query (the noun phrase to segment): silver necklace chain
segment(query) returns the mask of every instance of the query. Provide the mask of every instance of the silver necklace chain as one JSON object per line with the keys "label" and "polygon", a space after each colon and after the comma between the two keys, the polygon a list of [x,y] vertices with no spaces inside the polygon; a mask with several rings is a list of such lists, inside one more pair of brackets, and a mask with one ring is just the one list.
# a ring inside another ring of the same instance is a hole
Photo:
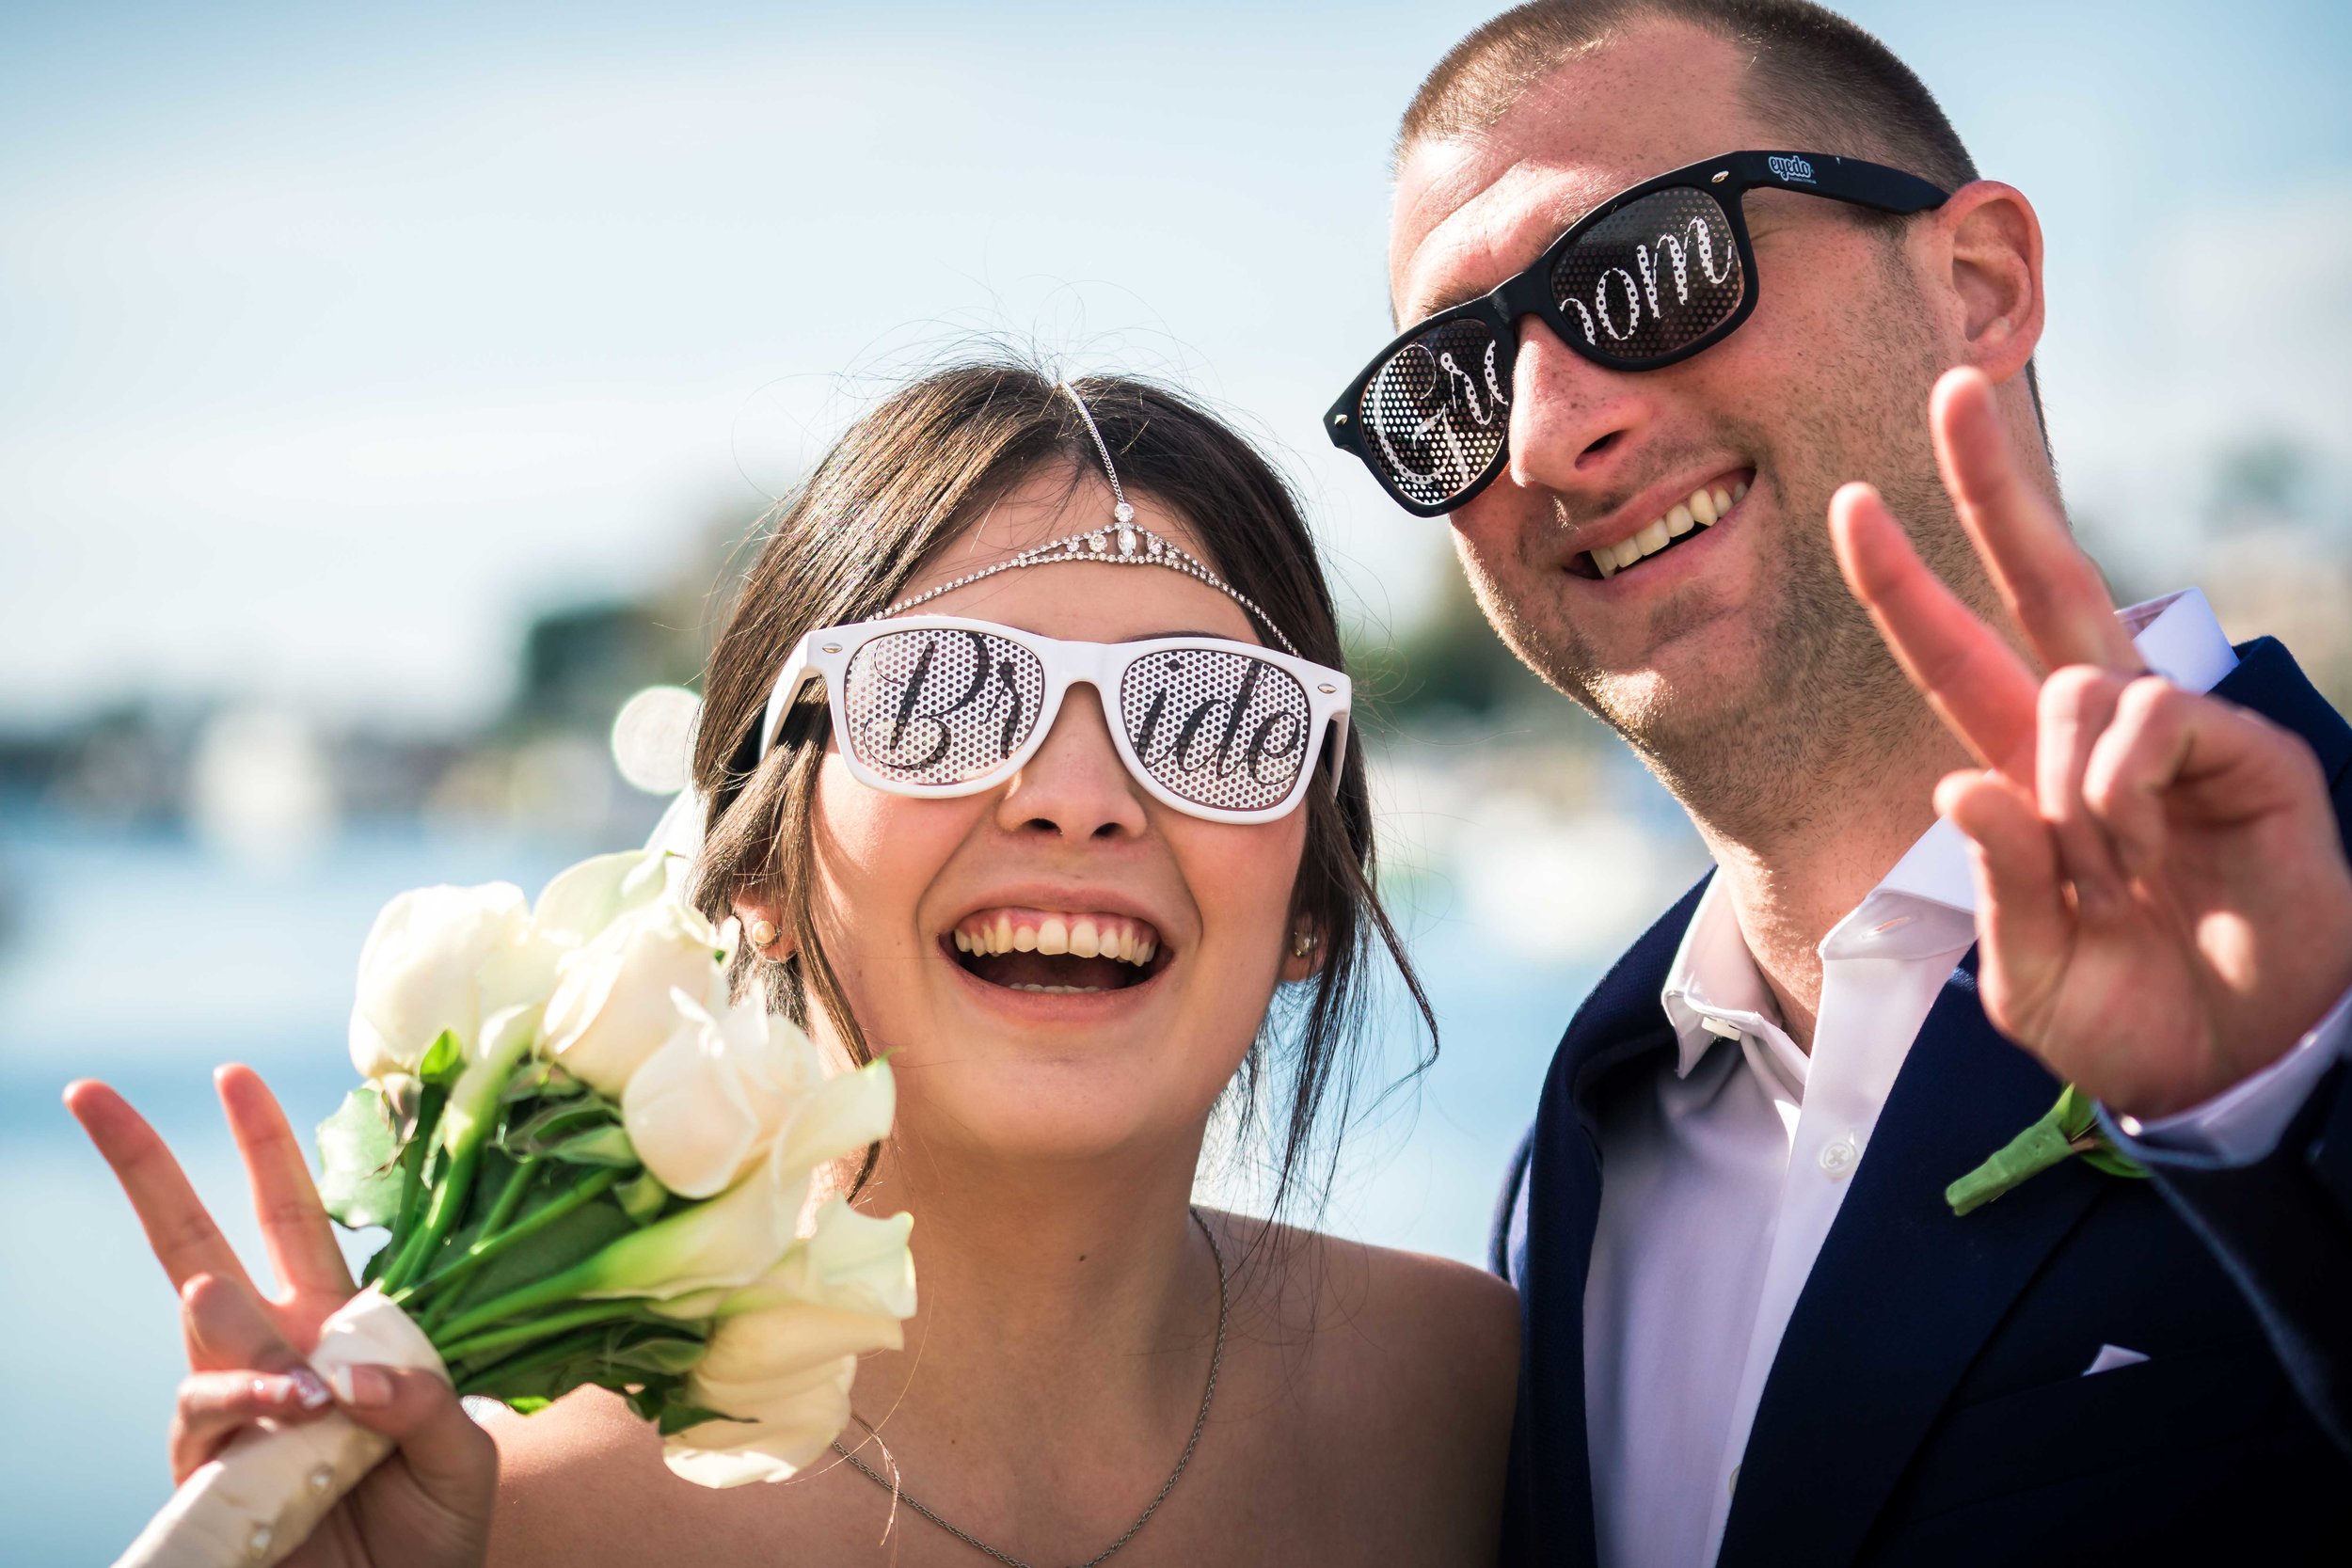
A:
{"label": "silver necklace chain", "polygon": [[[1201,1402],[1187,1441],[1173,1469],[1138,1517],[1104,1549],[1077,1568],[1097,1568],[1129,1543],[1147,1524],[1184,1475],[1201,1437],[1216,1388],[1228,1324],[1228,1278],[1220,1248],[1212,1230],[1195,1209],[1190,1213],[1209,1245],[1217,1271],[1218,1310],[1215,1346]],[[941,1516],[858,1457],[836,1438],[832,1445],[833,1450],[863,1475],[933,1525],[1007,1568],[1033,1568],[1026,1561],[981,1541]]]}

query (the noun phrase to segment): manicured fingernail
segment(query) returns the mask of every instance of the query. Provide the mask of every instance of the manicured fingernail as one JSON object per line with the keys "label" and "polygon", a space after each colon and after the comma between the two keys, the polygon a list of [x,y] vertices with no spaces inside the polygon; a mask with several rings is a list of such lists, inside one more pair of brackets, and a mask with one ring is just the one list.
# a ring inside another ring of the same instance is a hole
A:
{"label": "manicured fingernail", "polygon": [[289,1373],[286,1380],[291,1386],[292,1398],[305,1409],[313,1410],[322,1408],[330,1402],[333,1397],[325,1381],[311,1369],[303,1366]]}
{"label": "manicured fingernail", "polygon": [[354,1408],[373,1408],[389,1404],[392,1398],[392,1382],[381,1369],[366,1366],[334,1368],[328,1374],[336,1394],[342,1402]]}

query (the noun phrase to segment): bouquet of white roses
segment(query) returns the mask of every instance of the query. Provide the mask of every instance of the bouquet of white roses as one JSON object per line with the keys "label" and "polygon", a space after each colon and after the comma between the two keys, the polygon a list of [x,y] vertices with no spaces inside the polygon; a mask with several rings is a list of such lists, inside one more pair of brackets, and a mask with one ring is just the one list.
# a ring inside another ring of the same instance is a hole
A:
{"label": "bouquet of white roses", "polygon": [[[846,1423],[856,1355],[901,1344],[901,1321],[914,1310],[908,1215],[868,1219],[836,1196],[814,1202],[815,1172],[882,1137],[893,1116],[893,1085],[885,1063],[828,1076],[808,1038],[755,995],[731,1006],[725,975],[734,936],[667,895],[662,854],[600,856],[565,870],[531,906],[512,885],[424,888],[400,895],[378,917],[362,956],[350,1050],[364,1081],[319,1129],[324,1205],[346,1227],[388,1227],[359,1293],[327,1321],[311,1363],[327,1375],[360,1362],[439,1370],[461,1393],[489,1396],[528,1414],[583,1384],[615,1390],[662,1433],[671,1468],[710,1487],[787,1477],[822,1452]],[[117,1565],[275,1563],[389,1449],[390,1442],[338,1416],[312,1423],[248,1432],[188,1479]]]}

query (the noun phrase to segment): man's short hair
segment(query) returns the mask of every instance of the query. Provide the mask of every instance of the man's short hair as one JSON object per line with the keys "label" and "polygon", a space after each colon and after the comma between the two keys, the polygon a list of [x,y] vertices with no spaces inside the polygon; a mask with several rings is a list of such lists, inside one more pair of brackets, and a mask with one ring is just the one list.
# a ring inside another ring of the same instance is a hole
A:
{"label": "man's short hair", "polygon": [[[1741,92],[1748,110],[1783,138],[1788,149],[1861,157],[1907,170],[1953,192],[1979,176],[1964,145],[1925,83],[1870,32],[1809,0],[1532,0],[1492,19],[1457,42],[1429,73],[1406,111],[1392,152],[1395,166],[1420,142],[1478,135],[1501,120],[1543,77],[1643,22],[1679,21],[1752,51]],[[2047,448],[2048,431],[2035,366],[2029,361],[2024,374],[2036,420]]]}
{"label": "man's short hair", "polygon": [[1749,109],[1795,149],[1862,157],[1901,167],[1952,191],[1977,178],[1976,166],[1925,83],[1870,33],[1808,0],[1534,0],[1495,17],[1455,44],[1425,79],[1403,118],[1394,151],[1397,163],[1419,142],[1479,134],[1496,123],[1542,78],[1642,21],[1679,21],[1752,51],[1752,65],[1742,87]]}

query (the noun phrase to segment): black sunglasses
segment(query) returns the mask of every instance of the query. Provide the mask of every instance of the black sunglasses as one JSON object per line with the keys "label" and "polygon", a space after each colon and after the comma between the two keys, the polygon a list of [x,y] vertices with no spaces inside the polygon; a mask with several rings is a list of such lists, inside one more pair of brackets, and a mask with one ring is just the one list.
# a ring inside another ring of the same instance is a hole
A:
{"label": "black sunglasses", "polygon": [[1521,317],[1535,314],[1573,351],[1609,370],[1647,372],[1678,362],[1720,341],[1748,318],[1756,302],[1756,266],[1740,198],[1755,188],[1789,189],[1897,215],[1940,207],[1948,194],[1918,177],[1883,166],[1820,153],[1737,151],[1672,171],[1621,191],[1570,227],[1529,267],[1481,297],[1433,315],[1398,336],[1363,370],[1326,417],[1332,444],[1358,455],[1397,502],[1418,516],[1435,516],[1457,507],[1489,485],[1505,466],[1512,373]]}

